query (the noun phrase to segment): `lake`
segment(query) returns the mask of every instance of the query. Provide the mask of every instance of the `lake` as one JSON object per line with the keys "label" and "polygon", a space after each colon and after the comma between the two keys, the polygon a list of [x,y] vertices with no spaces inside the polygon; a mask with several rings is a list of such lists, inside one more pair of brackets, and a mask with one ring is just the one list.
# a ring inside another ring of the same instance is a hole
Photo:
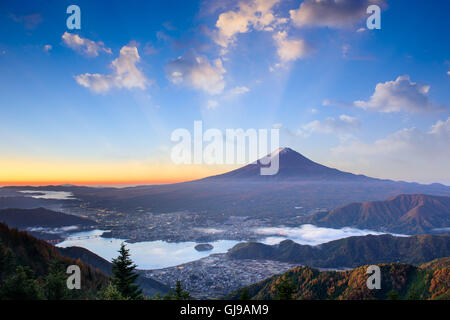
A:
{"label": "lake", "polygon": [[[160,241],[148,241],[132,243],[127,243],[127,248],[130,249],[131,257],[139,269],[158,269],[178,265],[200,259],[214,253],[224,253],[240,241],[223,240],[210,242],[214,247],[211,251],[199,252],[194,247],[199,243],[193,242],[169,242],[158,240]],[[120,246],[126,239],[108,238],[96,237],[96,238],[68,240],[63,241],[56,246],[61,247],[65,247],[76,246],[83,247],[95,253],[105,259],[109,261],[113,258],[117,257]],[[98,230],[75,233],[70,236],[74,237],[98,236],[106,231]]]}
{"label": "lake", "polygon": [[[225,240],[210,242],[214,247],[211,251],[199,252],[194,247],[199,243],[193,242],[169,242],[158,240],[160,241],[148,241],[133,243],[127,243],[127,247],[130,249],[131,257],[137,265],[139,269],[157,269],[169,267],[197,260],[214,253],[224,253],[241,241]],[[330,241],[353,236],[361,236],[369,234],[377,235],[382,233],[369,230],[362,230],[348,227],[339,229],[325,228],[307,224],[294,228],[279,227],[257,228],[253,231],[261,236],[260,242],[268,244],[275,244],[287,239],[290,239],[300,244],[315,245]],[[81,239],[67,239],[56,246],[63,247],[77,246],[83,247],[93,252],[109,261],[113,258],[117,257],[120,245],[126,239],[108,238],[103,238],[99,236],[106,231],[100,230],[93,230],[93,231],[73,233],[70,237],[85,237]],[[93,238],[85,238],[89,236],[97,236]]]}

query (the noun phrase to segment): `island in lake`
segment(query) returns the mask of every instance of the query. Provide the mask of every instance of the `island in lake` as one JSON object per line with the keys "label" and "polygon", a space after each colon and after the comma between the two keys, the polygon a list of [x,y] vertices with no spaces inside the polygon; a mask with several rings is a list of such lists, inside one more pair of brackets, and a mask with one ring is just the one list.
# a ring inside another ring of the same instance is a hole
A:
{"label": "island in lake", "polygon": [[214,248],[213,245],[209,244],[199,244],[195,246],[195,248],[196,250],[201,252],[204,251],[209,251],[213,249]]}

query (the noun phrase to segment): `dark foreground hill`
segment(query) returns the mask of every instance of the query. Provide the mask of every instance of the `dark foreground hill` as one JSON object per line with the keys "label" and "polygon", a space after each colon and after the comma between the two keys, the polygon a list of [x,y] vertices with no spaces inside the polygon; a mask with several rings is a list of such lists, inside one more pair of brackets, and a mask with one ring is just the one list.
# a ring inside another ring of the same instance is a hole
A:
{"label": "dark foreground hill", "polygon": [[450,197],[442,196],[435,196],[420,194],[401,194],[382,201],[372,201],[360,203],[352,203],[324,213],[318,213],[303,219],[303,222],[310,223],[317,225],[338,228],[346,226],[398,233],[413,234],[431,232],[441,229],[450,228]]}
{"label": "dark foreground hill", "polygon": [[369,275],[366,274],[367,266],[362,266],[345,272],[329,271],[322,272],[308,267],[297,267],[281,275],[277,275],[258,283],[241,289],[226,298],[237,299],[242,296],[244,289],[250,299],[261,300],[276,299],[280,297],[281,284],[288,284],[292,291],[291,299],[311,300],[315,299],[324,300],[334,299],[341,300],[386,299],[411,299],[415,300],[422,299],[450,299],[450,258],[443,258],[423,265],[415,266],[408,264],[393,263],[389,264],[379,264],[381,271],[381,289],[368,289],[366,283]]}
{"label": "dark foreground hill", "polygon": [[276,245],[267,245],[260,243],[250,242],[238,244],[228,251],[227,255],[234,259],[263,259],[274,260],[321,268],[347,268],[370,264],[397,262],[416,264],[423,263],[438,258],[450,256],[450,235],[419,235],[408,237],[397,237],[386,235],[373,235],[350,237],[333,241],[316,246],[300,245],[290,240],[286,240]]}
{"label": "dark foreground hill", "polygon": [[[68,247],[66,248],[57,248],[59,252],[63,255],[77,260],[78,259],[96,268],[101,271],[107,275],[112,276],[112,263],[106,260],[92,252],[84,248],[78,247]],[[147,296],[153,296],[158,293],[162,295],[167,294],[171,289],[171,288],[153,279],[143,276],[139,276],[137,282],[143,290],[143,293]]]}
{"label": "dark foreground hill", "polygon": [[[43,285],[44,279],[48,275],[53,264],[57,263],[62,266],[64,270],[70,265],[79,265],[81,272],[81,290],[73,290],[74,296],[71,298],[80,299],[95,299],[102,288],[110,281],[111,269],[112,264],[84,248],[58,248],[42,240],[37,239],[26,232],[11,228],[0,222],[0,288],[2,283],[8,276],[12,274],[17,266],[22,266],[29,267],[41,286]],[[154,280],[141,277],[139,281],[145,294],[150,296],[158,293],[165,294],[169,290],[166,286]]]}
{"label": "dark foreground hill", "polygon": [[13,228],[17,228],[22,229],[30,227],[57,228],[67,226],[88,226],[95,225],[96,222],[88,219],[50,210],[44,208],[28,209],[17,209],[12,208],[0,210],[0,222],[4,223]]}
{"label": "dark foreground hill", "polygon": [[55,247],[42,240],[36,239],[25,232],[10,228],[7,225],[0,223],[0,283],[4,283],[8,276],[12,276],[17,267],[29,267],[32,271],[31,277],[36,279],[42,287],[45,278],[50,272],[52,264],[60,264],[65,271],[68,265],[79,265],[81,272],[81,290],[73,290],[74,298],[79,299],[93,299],[97,294],[109,281],[109,277],[100,271],[89,265],[79,260],[74,259],[61,255]]}

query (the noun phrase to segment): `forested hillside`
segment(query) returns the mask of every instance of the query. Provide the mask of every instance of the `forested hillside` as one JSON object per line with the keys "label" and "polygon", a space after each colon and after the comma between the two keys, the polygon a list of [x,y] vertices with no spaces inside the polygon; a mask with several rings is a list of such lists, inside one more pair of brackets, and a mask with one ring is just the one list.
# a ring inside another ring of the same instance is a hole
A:
{"label": "forested hillside", "polygon": [[368,276],[366,272],[368,266],[362,266],[349,271],[330,271],[320,272],[319,270],[307,267],[297,267],[281,275],[274,276],[259,283],[241,289],[226,298],[237,299],[243,296],[253,299],[296,299],[307,300],[316,299],[325,300],[329,299],[344,300],[377,299],[450,299],[450,258],[443,258],[418,266],[397,263],[387,264],[380,264],[381,274],[381,289],[375,289],[369,290],[366,284]]}

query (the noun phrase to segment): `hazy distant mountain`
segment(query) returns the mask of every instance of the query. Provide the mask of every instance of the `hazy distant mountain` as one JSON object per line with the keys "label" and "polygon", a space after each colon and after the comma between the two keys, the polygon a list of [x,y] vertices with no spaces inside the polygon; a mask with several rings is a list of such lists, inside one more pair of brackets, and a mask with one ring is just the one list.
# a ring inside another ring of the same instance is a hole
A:
{"label": "hazy distant mountain", "polygon": [[253,242],[239,243],[228,251],[227,255],[234,259],[266,259],[299,264],[312,267],[331,268],[343,268],[354,267],[366,264],[372,264],[394,262],[401,262],[414,264],[423,263],[438,258],[450,256],[450,235],[419,235],[408,237],[396,237],[389,235],[373,235],[350,237],[333,241],[316,246],[300,245],[290,240],[286,240],[276,245],[269,245]]}
{"label": "hazy distant mountain", "polygon": [[374,201],[359,203],[353,203],[334,209],[329,212],[316,214],[310,217],[304,219],[304,221],[313,224],[331,227],[336,227],[353,226],[359,228],[365,228],[375,230],[381,230],[396,233],[414,234],[434,231],[436,229],[450,228],[450,197],[438,196],[433,196],[421,194],[402,194],[388,199],[384,201]]}
{"label": "hazy distant mountain", "polygon": [[0,210],[0,221],[8,225],[8,226],[21,229],[31,227],[56,228],[60,227],[77,225],[78,226],[86,226],[95,225],[96,222],[88,219],[75,216],[42,208],[38,208],[34,209],[6,209]]}
{"label": "hazy distant mountain", "polygon": [[389,264],[379,264],[381,271],[381,289],[373,290],[368,289],[366,283],[368,275],[366,274],[367,266],[363,266],[344,272],[329,271],[323,272],[307,267],[297,267],[281,275],[276,275],[260,282],[241,289],[225,298],[230,299],[239,299],[244,289],[251,300],[272,300],[278,298],[278,286],[281,281],[291,281],[293,290],[291,299],[312,300],[345,300],[390,299],[390,292],[395,291],[399,299],[420,300],[429,299],[450,300],[450,287],[448,283],[450,268],[450,258],[442,258],[423,265],[415,266],[408,264],[393,263]]}

